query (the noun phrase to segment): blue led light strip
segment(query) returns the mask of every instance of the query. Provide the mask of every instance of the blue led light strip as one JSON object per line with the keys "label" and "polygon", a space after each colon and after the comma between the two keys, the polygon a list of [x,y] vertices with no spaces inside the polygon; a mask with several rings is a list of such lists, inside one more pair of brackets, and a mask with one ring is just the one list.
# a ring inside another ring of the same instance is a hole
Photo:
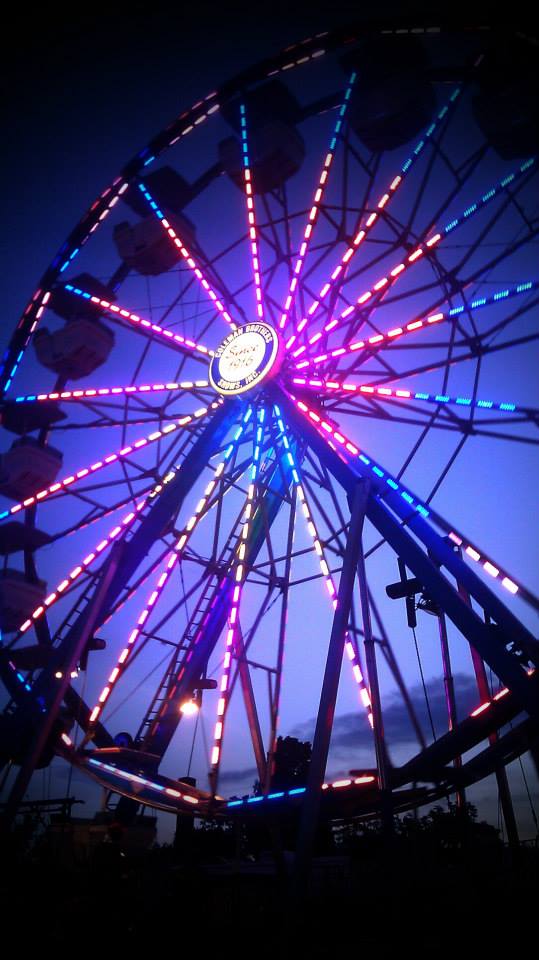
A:
{"label": "blue led light strip", "polygon": [[467,207],[460,216],[452,220],[442,228],[445,234],[448,234],[480,210],[496,196],[500,194],[503,190],[516,181],[535,164],[536,160],[532,157],[523,162],[515,171],[505,176],[495,184],[478,200]]}
{"label": "blue led light strip", "polygon": [[[5,386],[1,392],[5,393],[9,388],[41,315],[44,306],[51,293],[49,274],[63,273],[78,254],[81,248],[109,214],[129,185],[129,181],[119,176],[106,188],[92,205],[71,235],[71,239],[64,243],[51,263],[42,281],[46,281],[48,289],[38,288],[19,321],[17,331],[23,330],[24,341],[22,348],[12,363]],[[195,103],[191,109],[182,114],[179,120],[183,127],[168,145],[171,146],[184,136],[192,131],[218,109],[220,104],[216,103],[210,107],[206,106],[207,101],[212,101],[218,94],[213,91],[205,99]],[[7,362],[12,354],[9,346],[0,360],[0,380],[5,371]],[[155,156],[147,157],[151,150],[147,146],[138,155],[137,160],[142,160],[145,167]],[[177,129],[177,121],[172,126]],[[77,244],[70,249],[72,242]],[[192,121],[185,124],[185,120]]]}
{"label": "blue led light strip", "polygon": [[[386,191],[377,202],[376,208],[372,209],[351,243],[343,253],[340,262],[333,271],[318,293],[317,297],[310,305],[306,316],[302,317],[293,336],[287,341],[286,348],[290,349],[297,338],[317,310],[322,300],[324,300],[342,273],[345,267],[355,255],[370,229],[374,226],[380,215],[378,211],[382,211],[391,200],[400,186],[413,163],[418,158],[440,122],[447,114],[451,104],[455,103],[462,89],[458,86],[450,96],[448,103],[439,112],[436,120],[430,125],[423,138],[419,141],[411,155],[403,166],[401,173],[394,177]],[[285,304],[285,311],[281,318],[280,325],[281,329],[289,305],[287,300]],[[303,346],[294,355],[295,357],[305,350],[307,346]]]}
{"label": "blue led light strip", "polygon": [[244,799],[235,799],[227,801],[226,806],[229,808],[258,803],[267,800],[278,799],[286,797],[290,797],[300,795],[306,792],[306,787],[300,787],[289,790],[272,793],[265,795],[255,796]]}
{"label": "blue led light strip", "polygon": [[324,420],[323,416],[312,410],[302,401],[290,394],[291,398],[299,409],[327,434],[326,439],[330,436],[334,437],[346,450],[350,454],[355,457],[374,474],[378,481],[384,481],[390,488],[401,496],[413,509],[426,518],[430,515],[430,510],[420,501],[412,495],[386,471],[381,468],[373,459],[368,457],[355,445],[346,439],[340,431]]}
{"label": "blue led light strip", "polygon": [[[302,401],[289,394],[290,398],[306,417],[313,421],[318,433],[341,458],[345,459],[344,454],[352,455],[370,468],[378,479],[377,487],[379,492],[383,492],[381,481],[385,480],[389,487],[425,518],[427,517],[444,531],[455,545],[461,548],[464,554],[480,566],[491,577],[499,582],[503,588],[513,595],[517,594],[539,610],[539,600],[521,584],[516,582],[499,564],[494,563],[488,554],[478,548],[440,516],[431,506],[428,510],[421,502],[414,499],[406,490],[402,490],[394,479],[360,451],[357,446],[346,438],[335,425],[323,419],[318,412],[312,410]],[[343,449],[342,456],[333,440]]]}
{"label": "blue led light strip", "polygon": [[141,776],[106,763],[90,756],[87,762],[109,774],[121,779],[126,780],[161,794],[165,794],[176,799],[182,799],[192,804],[198,804],[199,799],[189,794],[184,794],[174,788],[168,787],[145,778]]}
{"label": "blue led light strip", "polygon": [[213,351],[203,345],[161,326],[141,317],[137,314],[105,299],[98,297],[70,284],[66,283],[63,289],[93,304],[98,308],[106,311],[118,319],[126,321],[145,333],[157,334],[172,345],[178,344],[182,349],[197,352],[207,357],[213,356]]}
{"label": "blue led light strip", "polygon": [[250,166],[247,133],[246,105],[241,103],[240,108],[241,138],[242,142],[243,175],[247,207],[248,229],[250,245],[253,275],[254,279],[257,316],[261,321],[264,317],[264,307],[261,281],[259,252],[254,199],[253,180]]}
{"label": "blue led light strip", "polygon": [[[502,179],[477,202],[468,207],[461,216],[420,242],[412,252],[407,251],[403,261],[397,264],[384,276],[380,277],[371,289],[364,290],[356,300],[342,311],[338,316],[331,319],[323,328],[323,333],[329,333],[372,299],[375,294],[385,295],[409,267],[431,251],[454,229],[480,210],[495,196],[530,169],[535,162],[534,157],[523,163],[516,171]],[[343,347],[322,356],[323,360],[329,356],[337,356],[347,351]],[[384,335],[377,335],[368,342],[380,342],[384,340]],[[312,346],[322,335],[320,331],[309,342]],[[307,346],[303,345],[292,354],[296,358]],[[298,367],[308,365],[309,361],[305,360]],[[313,362],[321,362],[321,357],[316,357]],[[298,326],[298,330],[302,328],[303,320]],[[422,326],[418,320],[417,326]],[[366,345],[361,341],[361,346]]]}
{"label": "blue led light strip", "polygon": [[[519,283],[512,287],[506,287],[486,297],[477,297],[468,304],[459,305],[446,311],[439,311],[410,322],[401,327],[397,327],[384,333],[374,334],[366,340],[359,340],[311,358],[307,357],[294,365],[297,370],[301,370],[310,365],[316,366],[331,358],[335,358],[350,354],[365,348],[370,350],[384,348],[392,341],[423,328],[432,326],[449,320],[465,311],[476,310],[488,306],[492,306],[516,296],[526,294],[539,288],[539,281],[532,280]],[[295,358],[307,348],[303,346],[291,355]],[[313,338],[312,343],[317,341]]]}
{"label": "blue led light strip", "polygon": [[424,136],[418,143],[411,154],[401,167],[401,174],[406,174],[412,165],[424,149],[428,141],[432,136],[436,129],[449,112],[450,105],[454,104],[460,95],[462,89],[459,85],[451,94],[448,101],[441,109],[438,113],[436,118],[430,125],[426,131]]}
{"label": "blue led light strip", "polygon": [[[284,306],[279,322],[279,329],[283,330],[288,320],[289,313],[295,298],[300,274],[303,268],[309,245],[320,208],[323,195],[326,188],[338,140],[342,136],[341,130],[357,76],[354,70],[351,75],[348,86],[345,93],[343,102],[340,107],[330,143],[319,178],[313,201],[304,230],[301,246],[293,269],[288,291]],[[290,348],[296,338],[295,333],[287,343],[286,348]]]}
{"label": "blue led light strip", "polygon": [[488,410],[522,414],[529,413],[539,416],[539,410],[529,407],[523,407],[507,401],[501,402],[483,399],[474,400],[469,397],[450,396],[445,394],[417,391],[381,386],[361,385],[331,380],[326,381],[321,379],[301,377],[294,377],[291,382],[295,385],[306,386],[315,391],[324,390],[329,393],[338,392],[347,395],[355,394],[382,401],[416,400],[445,405],[455,405],[467,408],[473,407]]}

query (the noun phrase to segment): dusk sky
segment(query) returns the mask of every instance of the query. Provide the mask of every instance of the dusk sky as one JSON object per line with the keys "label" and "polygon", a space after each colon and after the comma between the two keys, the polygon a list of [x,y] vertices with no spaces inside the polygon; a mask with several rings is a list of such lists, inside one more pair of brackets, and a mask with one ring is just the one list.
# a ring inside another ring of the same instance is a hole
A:
{"label": "dusk sky", "polygon": [[[278,3],[255,11],[246,4],[232,4],[216,13],[213,4],[202,2],[189,12],[146,19],[145,4],[131,4],[124,14],[99,11],[55,24],[44,15],[14,28],[5,79],[8,95],[7,133],[3,150],[3,346],[44,271],[76,222],[134,154],[181,112],[242,69],[307,36],[354,19],[354,4],[332,4],[330,23],[321,3],[301,9]],[[539,560],[536,531],[537,445],[476,436],[469,438],[434,497],[432,506],[533,593],[539,593]],[[309,536],[298,509],[295,532],[295,578],[308,581],[292,589],[280,733],[312,738],[332,613]],[[219,261],[219,272],[247,312],[254,304],[248,246],[241,247],[246,212],[241,191],[223,176],[184,211],[210,259],[230,243],[235,247]],[[425,734],[430,722],[412,637],[402,603],[386,600],[384,586],[398,579],[397,558],[386,547],[375,553],[368,567],[385,626]],[[177,378],[176,359],[155,343],[146,355],[141,337],[115,326],[116,345],[104,367],[67,388],[150,382]],[[480,370],[478,396],[538,408],[537,343],[487,356]],[[328,771],[334,777],[353,768],[374,766],[372,739],[345,663],[343,670]],[[154,280],[131,275],[117,295],[120,303],[193,338],[200,332],[193,308],[170,307],[180,289],[176,270]],[[344,431],[395,476],[399,474],[427,419],[405,424],[336,413]],[[109,729],[135,732],[168,648],[160,641],[149,645],[109,708],[117,711]],[[171,776],[194,775],[204,789],[217,695],[210,691],[193,741],[195,719],[185,720],[164,772]],[[220,790],[225,795],[250,792],[256,773],[243,707],[238,696],[231,703]],[[170,164],[191,183],[215,162],[217,143],[235,132],[219,114],[201,127],[184,146],[165,153],[154,166]],[[300,172],[291,179],[292,209],[307,210],[336,118],[333,110],[306,121],[301,131],[308,151]],[[416,497],[427,499],[458,443],[459,434],[433,429],[402,479]],[[116,427],[54,432],[50,443],[63,451],[62,477],[127,442]],[[102,668],[93,653],[87,677],[76,681],[85,699],[95,699],[148,595],[157,572],[111,623]],[[51,589],[110,528],[115,520],[105,517],[87,529],[61,539],[38,555],[38,570]],[[431,714],[438,736],[447,727],[436,620],[419,613],[417,631]],[[119,265],[111,227],[136,216],[122,201],[102,230],[92,238],[64,279],[86,270],[105,282]],[[395,764],[416,751],[409,723],[388,670],[380,667],[386,735]],[[445,224],[526,159],[501,160],[491,149],[439,222]],[[71,794],[86,798],[85,816],[99,803],[99,789],[57,759],[49,770],[35,775],[31,795],[62,796],[69,777]],[[290,86],[301,105],[346,88],[346,74],[333,65],[317,73],[314,65],[290,74]],[[487,274],[481,296],[537,277],[537,247],[530,243],[504,266]],[[449,627],[458,707],[462,717],[479,703],[466,643]],[[397,386],[461,396],[472,390],[474,371],[461,363],[443,385],[441,371],[405,378]],[[417,238],[450,191],[441,166],[435,166],[413,223]],[[53,390],[54,375],[38,365],[32,346],[20,367],[14,395]],[[79,522],[84,504],[69,499],[65,512],[60,501],[40,508],[37,526],[55,533]],[[429,310],[434,294],[423,300],[412,284],[409,300],[380,310],[382,331]],[[522,837],[532,837],[535,830],[519,761],[509,771]],[[476,147],[466,99],[449,130],[454,158]],[[373,194],[378,197],[418,140],[418,136],[383,157]],[[499,823],[494,777],[469,790],[482,816]],[[272,659],[279,604],[275,602],[251,656]],[[518,228],[508,215],[485,241],[484,253],[512,241]],[[417,334],[397,369],[410,370],[431,361]],[[531,631],[537,634],[537,616],[517,597],[501,597]],[[100,505],[112,504],[128,488],[119,468],[109,476],[118,486],[99,490]],[[211,472],[194,487],[175,525],[181,531],[202,493]],[[197,565],[191,562],[177,579],[175,591],[163,608],[194,583]],[[247,585],[243,613],[246,628],[256,616],[257,586]],[[210,552],[213,519],[208,532],[195,531],[192,550],[202,558]],[[245,476],[225,507],[230,527],[242,505]],[[336,253],[321,261],[312,286],[322,282],[345,248],[335,242]],[[227,331],[225,323],[212,321],[202,340],[215,349]],[[349,287],[356,296],[384,270],[376,265]],[[203,366],[189,360],[181,372],[182,379],[207,376]],[[256,694],[263,701],[268,677],[262,670],[252,671]],[[288,512],[275,523],[275,539],[284,551]],[[537,801],[537,778],[528,757],[522,759],[529,786]],[[305,218],[292,218],[292,249],[297,251]],[[177,401],[176,416],[194,410],[201,397]],[[282,302],[287,289],[278,271],[270,294]],[[519,321],[519,336],[537,328],[530,310]],[[210,662],[210,675],[221,676],[222,642]],[[173,818],[160,817],[160,840],[170,840]],[[127,428],[129,441],[150,432],[144,424]],[[338,180],[328,186],[328,202],[339,204]],[[461,233],[463,249],[476,235],[471,223]],[[168,625],[170,637],[185,627],[185,615]],[[488,315],[492,323],[502,319],[505,306],[497,304]],[[321,230],[321,250],[332,245],[328,225]],[[435,90],[438,111],[452,88]],[[42,323],[55,330],[62,324],[47,313]],[[456,236],[446,266],[460,257]],[[379,537],[366,528],[365,544],[372,547]],[[138,461],[150,469],[153,453],[144,452]],[[16,438],[3,430],[1,452]],[[80,415],[65,403],[63,409],[76,424]],[[270,244],[261,243],[261,265],[270,254]],[[524,200],[537,216],[537,202],[524,192]],[[144,484],[132,473],[133,490],[139,495]],[[486,308],[477,312],[477,327],[486,322]],[[328,531],[317,514],[322,540]],[[251,437],[242,454],[251,457]],[[2,496],[0,510],[12,504]]]}

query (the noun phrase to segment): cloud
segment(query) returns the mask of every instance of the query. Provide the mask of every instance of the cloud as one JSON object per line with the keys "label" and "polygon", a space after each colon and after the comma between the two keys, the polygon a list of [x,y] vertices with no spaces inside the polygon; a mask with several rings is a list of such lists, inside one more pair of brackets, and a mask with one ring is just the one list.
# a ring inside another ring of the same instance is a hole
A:
{"label": "cloud", "polygon": [[[428,680],[427,687],[428,708],[421,683],[410,687],[408,693],[420,726],[428,742],[432,738],[429,708],[436,736],[443,734],[448,729],[447,712],[443,679]],[[334,720],[331,743],[331,755],[342,757],[368,750],[372,756],[372,734],[366,724],[363,712],[359,708],[357,712],[337,716]],[[417,745],[417,739],[406,706],[399,693],[394,692],[382,702],[384,730],[389,749]],[[454,676],[455,695],[457,704],[457,715],[463,718],[477,705],[479,698],[474,677],[459,673]],[[290,734],[303,740],[313,740],[316,718],[312,718],[294,727]]]}
{"label": "cloud", "polygon": [[219,775],[220,783],[241,783],[249,781],[252,784],[258,777],[258,772],[256,767],[226,770],[221,771]]}

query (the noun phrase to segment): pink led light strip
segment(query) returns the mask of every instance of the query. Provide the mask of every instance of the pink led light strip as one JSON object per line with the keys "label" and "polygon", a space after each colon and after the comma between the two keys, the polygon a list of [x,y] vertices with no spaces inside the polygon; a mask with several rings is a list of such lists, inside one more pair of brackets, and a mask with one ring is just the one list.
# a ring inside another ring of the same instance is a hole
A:
{"label": "pink led light strip", "polygon": [[236,325],[226,307],[205,276],[182,239],[159,208],[157,204],[153,199],[144,184],[140,183],[139,187],[160,221],[189,268],[197,279],[204,290],[225,321],[235,329]]}
{"label": "pink led light strip", "polygon": [[426,401],[443,405],[455,405],[465,409],[480,409],[493,415],[501,412],[520,413],[531,411],[537,415],[538,411],[531,408],[521,407],[512,403],[502,403],[493,401],[452,396],[435,392],[430,393],[421,391],[370,385],[350,383],[346,381],[324,380],[313,377],[294,377],[291,382],[295,385],[311,388],[317,392],[321,390],[330,393],[354,393],[375,397],[382,400],[396,401],[409,400],[419,403]]}
{"label": "pink led light strip", "polygon": [[[166,713],[169,707],[170,701],[173,700],[177,692],[179,684],[185,672],[185,662],[191,659],[193,648],[199,641],[210,612],[206,612],[206,616],[198,628],[195,634],[194,640],[190,649],[187,653],[184,661],[175,679],[174,684],[170,686],[167,696],[156,719],[153,722],[150,729],[150,736],[159,725],[161,719]],[[235,432],[232,441],[227,448],[224,455],[225,463],[229,460],[234,451],[237,447],[238,442],[244,431],[246,425],[251,418],[253,408],[249,406],[241,424]],[[228,492],[225,489],[223,496]],[[223,583],[227,580],[224,578]]]}
{"label": "pink led light strip", "polygon": [[35,503],[41,502],[49,496],[59,491],[63,493],[76,482],[91,475],[128,455],[137,451],[181,428],[205,416],[220,405],[221,401],[214,401],[207,407],[200,408],[191,415],[184,416],[162,428],[153,432],[147,436],[141,438],[117,452],[109,455],[87,467],[51,485],[0,514],[0,520],[29,507]]}
{"label": "pink led light strip", "polygon": [[216,788],[221,755],[221,748],[226,712],[229,701],[229,687],[231,671],[232,655],[239,626],[238,622],[242,591],[246,575],[245,553],[252,520],[254,501],[260,462],[260,453],[265,410],[261,407],[257,416],[258,421],[250,482],[244,509],[242,531],[233,573],[234,585],[231,604],[228,619],[223,667],[219,689],[220,694],[217,707],[217,718],[214,729],[214,742],[211,755],[210,781],[215,792]]}
{"label": "pink led light strip", "polygon": [[[485,554],[458,533],[429,505],[429,518],[446,532],[449,537],[456,545],[461,546],[468,557],[480,564],[487,574],[499,582],[512,595],[519,593],[522,597],[535,606],[539,608],[539,601],[525,588],[517,583]],[[347,454],[357,458],[360,453],[358,447],[354,444],[338,429],[328,422],[322,419],[319,414],[303,402],[291,397],[296,407],[303,413],[305,417],[313,422],[318,433],[330,444],[329,437],[333,439],[345,450]],[[332,449],[338,449],[331,443]]]}
{"label": "pink led light strip", "polygon": [[139,616],[136,625],[129,635],[127,642],[98,699],[90,715],[90,724],[94,724],[97,720],[117,681],[124,671],[126,663],[134,647],[143,627],[162,594],[174,568],[180,559],[192,533],[205,513],[208,501],[216,486],[225,468],[227,460],[225,457],[219,464],[214,473],[212,478],[205,488],[203,496],[198,503],[193,514],[188,521],[181,535],[168,556],[166,564],[143,610]]}
{"label": "pink led light strip", "polygon": [[[351,354],[358,350],[365,348],[376,348],[383,346],[399,337],[450,319],[449,313],[440,311],[423,318],[412,321],[403,327],[397,327],[383,334],[376,334],[365,340],[358,340],[345,347],[341,347],[316,356],[312,359],[306,358],[296,364],[296,369],[301,370],[312,364],[317,365],[329,359]],[[315,343],[315,337],[319,339],[318,334],[309,341]],[[295,351],[293,355],[299,355],[299,351]],[[302,346],[301,351],[305,350]]]}
{"label": "pink led light strip", "polygon": [[[293,275],[285,302],[284,309],[279,320],[279,328],[283,331],[289,317],[289,312],[293,303],[299,279],[306,257],[310,240],[320,208],[323,196],[329,176],[330,168],[334,159],[337,142],[337,138],[340,133],[346,111],[351,96],[356,77],[355,71],[351,76],[338,116],[333,132],[329,150],[326,155],[308,218],[299,252],[294,266]],[[287,350],[296,338],[294,334],[286,345]]]}
{"label": "pink led light strip", "polygon": [[168,472],[161,483],[156,485],[148,495],[135,504],[134,508],[123,517],[96,546],[57,586],[45,599],[42,604],[35,609],[30,616],[19,628],[19,634],[25,633],[33,623],[41,617],[45,611],[49,609],[80,576],[83,572],[91,566],[112,543],[121,534],[133,523],[147,503],[161,492],[164,485],[170,481],[177,471],[173,470]]}
{"label": "pink led light strip", "polygon": [[247,214],[249,226],[249,235],[253,273],[255,288],[256,306],[258,318],[263,321],[264,315],[263,300],[261,282],[259,253],[252,179],[248,151],[247,130],[246,111],[245,104],[240,104],[240,112],[244,183],[247,207]]}
{"label": "pink led light strip", "polygon": [[90,388],[21,396],[17,398],[16,403],[55,400],[75,400],[120,395],[127,395],[133,393],[149,393],[165,391],[188,390],[209,388],[209,381],[205,380],[173,382],[138,385],[97,388]]}
{"label": "pink led light strip", "polygon": [[[449,108],[447,104],[440,112],[437,119],[429,128],[427,135],[419,143],[402,169],[400,173],[393,178],[387,189],[377,201],[376,208],[370,212],[351,243],[344,252],[339,263],[332,272],[329,280],[325,282],[307,312],[300,322],[295,334],[286,344],[286,349],[289,350],[301,332],[317,311],[321,303],[328,295],[364,240],[370,230],[379,219],[379,211],[383,210],[391,201],[414,163],[420,155],[424,147],[440,122],[447,114]],[[460,93],[460,88],[456,88],[449,101],[455,102]]]}
{"label": "pink led light strip", "polygon": [[[384,294],[389,289],[407,267],[414,263],[429,249],[435,246],[442,238],[442,234],[436,233],[428,240],[424,244],[420,244],[404,261],[391,270],[389,274],[374,284],[372,290],[365,291],[357,298],[356,302],[342,311],[340,315],[327,323],[324,327],[322,332],[318,332],[311,337],[308,342],[312,346],[321,339],[324,333],[329,333],[338,327],[341,322],[355,312],[357,308],[364,305],[377,292],[384,290]],[[329,356],[338,356],[342,353],[348,352],[344,347],[324,355],[324,360]],[[304,344],[291,354],[295,359],[308,349]],[[367,343],[377,343],[383,340],[384,336],[380,334],[368,339]],[[413,324],[408,325],[407,330],[415,329],[423,325],[423,321],[417,321]],[[350,346],[348,350],[357,349],[361,346],[365,346],[365,341],[360,341]],[[318,357],[312,362],[321,362]],[[440,314],[437,319],[442,319],[444,315]],[[392,330],[394,336],[399,335]],[[403,329],[398,328],[401,334]],[[436,322],[429,319],[428,322]],[[298,370],[301,364],[297,364]]]}
{"label": "pink led light strip", "polygon": [[[337,606],[337,592],[313,517],[309,507],[306,495],[299,477],[298,469],[295,463],[283,422],[280,416],[279,407],[275,407],[281,438],[293,470],[293,477],[297,492],[308,531],[311,537],[328,593],[334,610]],[[361,668],[358,649],[347,635],[345,649],[351,665],[353,675],[358,687],[361,701],[367,712],[367,718],[372,728],[373,720],[371,698]]]}
{"label": "pink led light strip", "polygon": [[[496,184],[482,196],[481,202],[471,205],[462,215],[422,242],[402,261],[394,266],[386,275],[382,277],[373,285],[372,289],[366,290],[357,298],[355,303],[344,309],[339,316],[332,319],[323,327],[323,332],[319,332],[309,339],[309,346],[315,343],[325,334],[329,333],[338,327],[340,323],[373,298],[376,293],[386,294],[389,289],[407,269],[427,254],[455,229],[467,222],[477,213],[483,210],[485,205],[494,197],[499,195],[499,190],[518,176],[514,173]],[[307,349],[304,345],[292,353],[295,358]],[[523,173],[531,161],[521,166],[518,174]],[[367,342],[372,343],[378,341],[371,337]],[[335,352],[331,352],[328,356],[336,356]],[[383,339],[382,335],[378,335],[379,339]],[[418,320],[418,326],[422,325]]]}
{"label": "pink led light strip", "polygon": [[92,303],[116,317],[124,320],[141,330],[153,333],[165,339],[169,344],[176,345],[196,355],[198,353],[207,357],[213,356],[213,351],[202,344],[180,335],[157,324],[151,322],[128,310],[99,297],[92,295],[86,295],[84,291],[74,287],[70,284],[66,284],[65,289],[69,292],[82,297],[88,302]]}
{"label": "pink led light strip", "polygon": [[[506,297],[527,293],[536,287],[538,281],[531,281],[518,285],[514,288],[500,291],[488,298],[481,298],[466,305],[448,310],[439,310],[421,318],[415,319],[401,327],[396,327],[384,333],[377,333],[365,340],[358,340],[350,343],[345,347],[341,347],[328,351],[313,358],[306,357],[295,365],[297,370],[302,370],[312,364],[316,365],[330,358],[335,358],[349,355],[359,350],[366,349],[372,350],[384,347],[393,340],[440,323],[453,321],[466,309],[471,311],[481,308],[486,305],[493,306],[505,302]],[[322,334],[316,334],[309,340],[310,344],[315,344]],[[291,355],[295,357],[299,356],[306,348],[302,346]]]}
{"label": "pink led light strip", "polygon": [[[59,268],[60,273],[68,267],[74,256],[85,243],[91,234],[95,232],[117,203],[124,192],[128,189],[129,183],[118,176],[102,193],[92,205],[82,220],[80,226],[95,217],[95,212],[99,206],[103,206],[101,213],[79,242],[79,246],[74,249]],[[180,120],[185,119],[201,107],[205,107],[205,112],[200,114],[189,124],[170,142],[169,146],[173,145],[183,137],[191,132],[212,114],[220,109],[218,102],[206,108],[206,102],[214,99],[217,94],[213,91],[204,100],[196,102],[192,108],[181,115]],[[36,315],[26,335],[21,354],[23,355],[36,328],[45,306],[51,294],[51,290],[44,291],[39,288],[25,310],[18,324],[17,330],[24,326],[30,313],[35,307],[36,302],[41,299]],[[22,355],[12,367],[5,389],[9,387],[15,375]],[[63,248],[52,263],[52,268],[56,267],[61,261]]]}

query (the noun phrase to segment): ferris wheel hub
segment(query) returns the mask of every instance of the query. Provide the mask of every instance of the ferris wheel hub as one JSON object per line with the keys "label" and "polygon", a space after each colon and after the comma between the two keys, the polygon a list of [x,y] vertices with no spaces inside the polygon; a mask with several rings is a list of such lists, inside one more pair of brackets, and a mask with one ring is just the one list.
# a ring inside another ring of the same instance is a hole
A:
{"label": "ferris wheel hub", "polygon": [[211,360],[209,371],[209,379],[215,390],[223,396],[237,395],[255,389],[264,380],[278,372],[282,358],[281,342],[277,331],[267,323],[260,321],[240,325],[222,341]]}

